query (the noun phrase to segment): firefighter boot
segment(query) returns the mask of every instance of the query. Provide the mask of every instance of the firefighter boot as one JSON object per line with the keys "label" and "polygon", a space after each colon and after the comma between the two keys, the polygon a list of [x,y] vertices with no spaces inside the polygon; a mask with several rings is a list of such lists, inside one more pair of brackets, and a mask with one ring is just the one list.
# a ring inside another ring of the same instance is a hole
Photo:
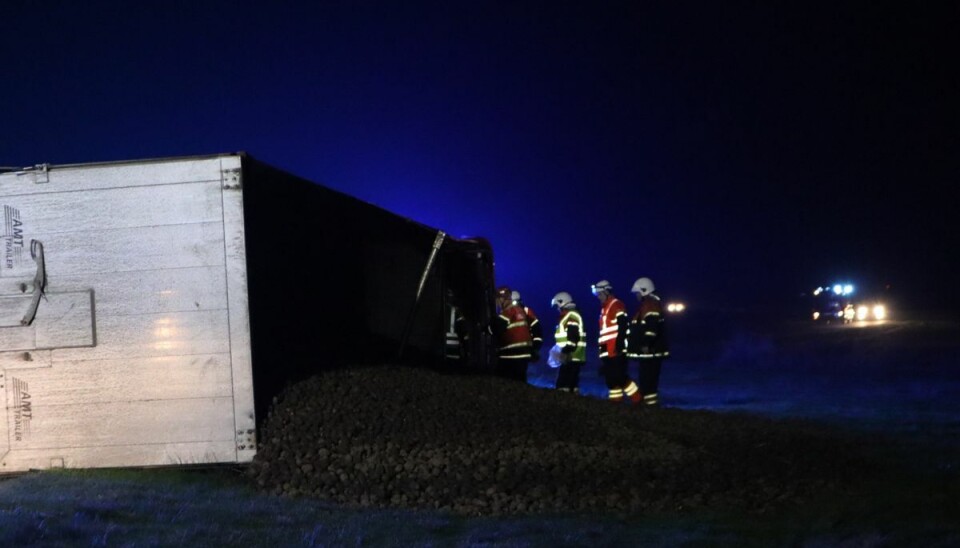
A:
{"label": "firefighter boot", "polygon": [[623,391],[625,395],[629,398],[631,405],[635,406],[639,406],[642,401],[642,397],[639,391],[638,387],[634,381],[630,381],[627,387]]}
{"label": "firefighter boot", "polygon": [[623,401],[623,389],[617,388],[609,389],[608,399],[612,402],[619,402]]}

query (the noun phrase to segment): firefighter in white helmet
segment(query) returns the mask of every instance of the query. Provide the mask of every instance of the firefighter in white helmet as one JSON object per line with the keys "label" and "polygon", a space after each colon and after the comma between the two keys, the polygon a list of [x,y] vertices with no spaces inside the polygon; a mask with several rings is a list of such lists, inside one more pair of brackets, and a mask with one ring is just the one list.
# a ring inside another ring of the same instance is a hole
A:
{"label": "firefighter in white helmet", "polygon": [[551,306],[556,308],[559,312],[559,318],[555,333],[556,344],[554,348],[558,351],[558,374],[555,386],[557,390],[574,393],[579,393],[579,379],[581,370],[586,361],[586,336],[584,322],[570,294],[566,292],[558,292],[551,301]]}
{"label": "firefighter in white helmet", "polygon": [[639,308],[630,321],[627,336],[627,357],[638,361],[640,390],[643,395],[643,403],[647,406],[659,406],[658,384],[663,360],[669,356],[669,350],[666,331],[665,317],[659,296],[655,292],[655,286],[650,278],[640,277],[634,284],[631,291],[636,294],[639,301]]}
{"label": "firefighter in white helmet", "polygon": [[608,280],[602,280],[591,286],[592,292],[602,303],[599,325],[600,332],[598,339],[601,364],[600,371],[608,388],[608,396],[611,401],[623,401],[625,397],[634,405],[640,404],[640,394],[637,384],[628,376],[627,361],[625,353],[627,324],[628,320],[625,305],[612,294],[613,287]]}
{"label": "firefighter in white helmet", "polygon": [[542,327],[537,316],[534,311],[523,303],[521,295],[518,291],[514,290],[511,293],[511,299],[514,304],[522,308],[527,317],[529,327],[532,339],[533,349],[531,363],[539,361],[539,353],[543,342]]}

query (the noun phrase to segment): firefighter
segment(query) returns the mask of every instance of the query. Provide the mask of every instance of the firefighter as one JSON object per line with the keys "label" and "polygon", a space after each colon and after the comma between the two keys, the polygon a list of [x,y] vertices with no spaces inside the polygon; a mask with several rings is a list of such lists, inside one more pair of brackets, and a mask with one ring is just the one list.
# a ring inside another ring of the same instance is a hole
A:
{"label": "firefighter", "polygon": [[640,390],[643,395],[643,403],[647,406],[659,406],[658,387],[662,361],[670,355],[666,333],[665,317],[659,296],[654,293],[655,287],[651,279],[646,277],[640,277],[634,284],[630,292],[635,293],[639,302],[639,308],[631,320],[628,328],[627,343],[627,357],[638,361]]}
{"label": "firefighter", "polygon": [[541,349],[543,341],[542,331],[542,327],[537,316],[534,311],[523,303],[520,293],[514,289],[511,293],[511,299],[514,304],[522,308],[527,317],[532,339],[533,347],[531,362],[535,362],[539,361],[539,353]]}
{"label": "firefighter", "polygon": [[579,378],[581,369],[586,361],[586,335],[583,320],[570,294],[566,292],[558,292],[551,301],[551,306],[557,308],[560,314],[559,319],[555,332],[555,340],[561,354],[559,369],[555,389],[566,392],[579,393]]}
{"label": "firefighter", "polygon": [[529,325],[523,308],[513,303],[510,287],[503,286],[497,289],[496,302],[500,312],[491,325],[491,331],[497,342],[497,374],[506,378],[526,382],[528,364],[532,358],[533,344]]}
{"label": "firefighter", "polygon": [[445,359],[448,365],[459,365],[469,363],[467,354],[469,341],[469,334],[467,326],[467,322],[462,309],[458,304],[456,297],[451,289],[447,289],[446,295],[445,330]]}
{"label": "firefighter", "polygon": [[608,391],[610,401],[621,402],[626,396],[633,405],[639,405],[641,398],[637,384],[627,375],[627,361],[624,353],[628,320],[624,303],[613,295],[611,282],[602,280],[591,286],[591,291],[602,304],[599,322],[599,354],[601,362],[600,373],[604,376]]}

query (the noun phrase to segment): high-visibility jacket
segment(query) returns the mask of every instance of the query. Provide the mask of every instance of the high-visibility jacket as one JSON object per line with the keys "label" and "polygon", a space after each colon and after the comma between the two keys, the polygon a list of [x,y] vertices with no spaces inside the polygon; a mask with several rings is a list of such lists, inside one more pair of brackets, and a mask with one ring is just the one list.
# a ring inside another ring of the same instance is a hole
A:
{"label": "high-visibility jacket", "polygon": [[459,360],[463,357],[465,348],[463,346],[469,336],[466,329],[466,321],[460,309],[455,306],[450,306],[445,321],[446,325],[445,342],[445,357],[450,360]]}
{"label": "high-visibility jacket", "polygon": [[[603,303],[599,323],[599,334],[598,341],[601,358],[618,356],[625,343],[625,336],[627,316],[625,306],[620,300],[611,295]],[[623,337],[619,334],[623,329]]]}
{"label": "high-visibility jacket", "polygon": [[512,305],[501,311],[493,324],[494,332],[497,338],[497,352],[499,358],[508,359],[522,359],[529,360],[532,356],[532,338],[528,321],[522,306]]}
{"label": "high-visibility jacket", "polygon": [[647,359],[658,358],[666,358],[670,354],[667,340],[665,320],[660,299],[656,294],[649,294],[641,299],[639,308],[630,321],[627,333],[627,356],[631,358]]}
{"label": "high-visibility jacket", "polygon": [[571,353],[571,361],[575,363],[585,363],[586,359],[586,334],[581,316],[575,308],[562,309],[555,333],[555,340],[557,345],[563,350]]}

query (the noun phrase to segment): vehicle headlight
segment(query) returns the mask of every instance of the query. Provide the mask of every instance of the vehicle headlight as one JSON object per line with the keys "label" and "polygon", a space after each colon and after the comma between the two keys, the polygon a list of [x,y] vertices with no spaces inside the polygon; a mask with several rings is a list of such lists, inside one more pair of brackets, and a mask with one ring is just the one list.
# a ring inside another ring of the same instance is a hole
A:
{"label": "vehicle headlight", "polygon": [[887,313],[884,305],[879,304],[874,306],[872,311],[873,313],[873,317],[878,320],[882,320],[886,318]]}
{"label": "vehicle headlight", "polygon": [[856,310],[856,320],[864,320],[868,318],[869,312],[869,308],[864,305],[859,305]]}
{"label": "vehicle headlight", "polygon": [[814,321],[818,320],[820,316],[820,312],[819,311],[815,311],[812,313],[812,317]]}

